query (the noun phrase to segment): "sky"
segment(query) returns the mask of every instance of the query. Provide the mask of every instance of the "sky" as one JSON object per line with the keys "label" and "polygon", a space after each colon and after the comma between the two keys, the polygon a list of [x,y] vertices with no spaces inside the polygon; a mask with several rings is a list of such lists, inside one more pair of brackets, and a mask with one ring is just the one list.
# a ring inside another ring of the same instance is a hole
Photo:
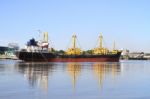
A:
{"label": "sky", "polygon": [[150,0],[0,0],[0,45],[5,45],[10,42],[18,43],[21,48],[23,48],[27,41],[33,37],[38,40],[42,38],[42,32],[49,32],[49,39],[50,45],[56,49],[61,49],[65,50],[71,46],[71,36],[75,33],[78,39],[78,46],[83,50],[91,49],[96,47],[97,42],[100,32],[102,32],[104,40],[104,47],[112,49],[114,40],[116,43],[116,49],[128,49],[131,51],[139,51],[150,52],[150,12],[149,14],[150,8]]}

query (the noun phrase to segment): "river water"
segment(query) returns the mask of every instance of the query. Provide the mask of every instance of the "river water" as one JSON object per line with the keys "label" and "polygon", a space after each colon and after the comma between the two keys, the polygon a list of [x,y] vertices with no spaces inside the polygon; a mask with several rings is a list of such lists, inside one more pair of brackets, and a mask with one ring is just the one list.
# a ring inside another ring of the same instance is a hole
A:
{"label": "river water", "polygon": [[27,63],[19,61],[13,60],[0,60],[0,99],[150,99],[150,61],[129,61],[129,60],[117,62],[102,62],[93,63],[89,62],[77,63]]}

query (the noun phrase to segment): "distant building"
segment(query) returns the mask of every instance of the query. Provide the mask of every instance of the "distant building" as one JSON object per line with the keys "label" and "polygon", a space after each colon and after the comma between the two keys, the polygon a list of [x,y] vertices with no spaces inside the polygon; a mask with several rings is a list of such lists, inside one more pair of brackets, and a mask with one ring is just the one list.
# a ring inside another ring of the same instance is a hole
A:
{"label": "distant building", "polygon": [[150,59],[150,53],[138,52],[131,52],[128,50],[123,50],[121,55],[121,59],[125,59],[134,60],[145,60]]}
{"label": "distant building", "polygon": [[19,50],[19,47],[17,43],[10,43],[9,42],[8,47],[11,48],[15,50]]}
{"label": "distant building", "polygon": [[128,59],[129,57],[129,50],[125,49],[122,51],[121,58],[122,59]]}
{"label": "distant building", "polygon": [[5,54],[5,52],[9,50],[9,48],[4,46],[0,46],[0,53],[1,55]]}
{"label": "distant building", "polygon": [[126,50],[123,50],[121,55],[124,55],[122,56],[127,55],[129,54],[129,50],[125,49]]}
{"label": "distant building", "polygon": [[144,56],[144,58],[150,59],[150,53],[145,53]]}
{"label": "distant building", "polygon": [[0,59],[17,59],[17,58],[15,54],[15,51],[19,48],[14,47],[16,48],[4,46],[0,46]]}
{"label": "distant building", "polygon": [[5,54],[7,52],[13,52],[20,49],[19,48],[19,47],[17,43],[8,43],[8,46],[0,46],[0,54]]}
{"label": "distant building", "polygon": [[143,58],[144,56],[144,52],[131,52],[133,53],[129,53],[129,58]]}

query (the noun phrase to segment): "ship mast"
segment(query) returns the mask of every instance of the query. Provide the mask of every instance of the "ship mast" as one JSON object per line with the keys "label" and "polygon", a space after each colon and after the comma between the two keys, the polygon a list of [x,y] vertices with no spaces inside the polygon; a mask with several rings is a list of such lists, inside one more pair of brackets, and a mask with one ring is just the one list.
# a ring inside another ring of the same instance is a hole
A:
{"label": "ship mast", "polygon": [[117,54],[118,53],[118,49],[117,51],[116,48],[115,40],[113,46],[112,54]]}
{"label": "ship mast", "polygon": [[101,32],[100,34],[99,39],[99,48],[103,48],[102,45],[103,41],[103,37]]}
{"label": "ship mast", "polygon": [[114,40],[113,49],[113,50],[117,49],[115,47],[115,42]]}
{"label": "ship mast", "polygon": [[43,38],[43,41],[47,43],[48,43],[48,32],[44,32],[43,36],[44,34]]}
{"label": "ship mast", "polygon": [[76,47],[76,37],[75,33],[72,37],[72,39],[73,43],[72,41],[73,45],[72,43],[74,50]]}

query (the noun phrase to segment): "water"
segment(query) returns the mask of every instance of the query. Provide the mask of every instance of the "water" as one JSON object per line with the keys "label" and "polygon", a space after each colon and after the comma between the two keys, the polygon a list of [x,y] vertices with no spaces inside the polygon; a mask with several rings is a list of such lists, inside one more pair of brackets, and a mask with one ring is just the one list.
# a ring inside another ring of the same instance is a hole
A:
{"label": "water", "polygon": [[150,99],[150,61],[123,61],[116,63],[87,63],[89,62],[83,63],[26,63],[18,61],[10,60],[0,60],[0,99]]}

